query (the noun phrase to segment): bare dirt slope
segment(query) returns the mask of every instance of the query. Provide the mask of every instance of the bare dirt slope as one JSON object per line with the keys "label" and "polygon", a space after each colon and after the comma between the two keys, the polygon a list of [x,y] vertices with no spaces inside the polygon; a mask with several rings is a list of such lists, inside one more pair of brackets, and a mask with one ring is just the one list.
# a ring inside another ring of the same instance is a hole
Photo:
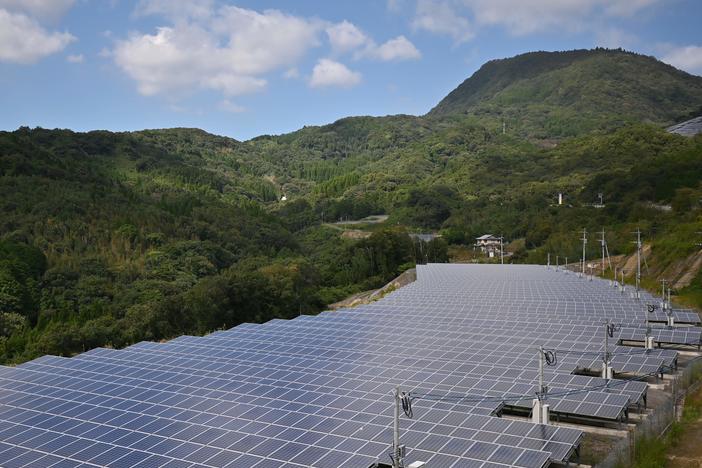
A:
{"label": "bare dirt slope", "polygon": [[[661,267],[652,262],[651,247],[648,243],[643,246],[643,256],[649,260],[648,267],[642,266],[644,276],[659,278],[664,278],[671,282],[673,289],[680,289],[688,286],[698,273],[702,267],[702,250],[699,251],[685,258],[679,260],[665,267]],[[625,269],[627,277],[631,277],[636,269],[636,254],[626,256],[614,256],[611,258],[613,266],[616,266],[618,270]]]}
{"label": "bare dirt slope", "polygon": [[380,289],[367,291],[362,292],[351,296],[341,301],[328,305],[331,310],[342,308],[352,307],[363,304],[367,304],[382,297],[391,292],[415,281],[416,279],[416,269],[413,268],[406,271]]}

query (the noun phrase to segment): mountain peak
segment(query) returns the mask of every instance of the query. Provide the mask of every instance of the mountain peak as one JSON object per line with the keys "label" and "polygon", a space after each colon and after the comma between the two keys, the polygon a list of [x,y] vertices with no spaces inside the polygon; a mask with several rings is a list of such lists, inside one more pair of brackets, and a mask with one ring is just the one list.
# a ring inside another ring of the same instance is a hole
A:
{"label": "mountain peak", "polygon": [[617,49],[592,49],[557,52],[531,52],[508,58],[489,61],[444,98],[428,115],[437,117],[461,114],[516,120],[513,125],[555,130],[557,137],[559,121],[571,121],[586,130],[598,128],[604,122],[618,122],[629,119],[648,121],[660,124],[672,124],[682,115],[699,108],[702,103],[702,78],[683,72],[652,57]]}

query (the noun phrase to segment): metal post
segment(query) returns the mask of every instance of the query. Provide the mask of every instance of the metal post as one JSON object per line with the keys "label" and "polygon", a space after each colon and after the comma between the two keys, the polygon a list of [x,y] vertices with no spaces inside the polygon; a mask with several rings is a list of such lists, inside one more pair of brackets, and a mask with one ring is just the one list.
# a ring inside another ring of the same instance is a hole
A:
{"label": "metal post", "polygon": [[547,267],[550,268],[550,253],[551,252],[547,253]]}
{"label": "metal post", "polygon": [[640,296],[640,292],[641,270],[641,232],[638,227],[636,232],[637,236],[637,261],[636,284],[636,296],[637,300]]}
{"label": "metal post", "polygon": [[544,355],[543,346],[540,346],[538,351],[539,367],[539,388],[538,397],[539,401],[543,401],[545,396],[543,391],[544,389],[544,367],[543,363],[544,359]]}
{"label": "metal post", "polygon": [[557,254],[556,259],[556,270],[560,269],[559,268],[559,257]]}
{"label": "metal post", "polygon": [[546,358],[544,351],[543,346],[539,346],[537,352],[539,367],[539,387],[537,393],[537,398],[532,401],[532,422],[539,424],[549,424],[549,406],[546,402],[546,398],[548,391],[547,386],[544,385],[544,362]]}
{"label": "metal post", "polygon": [[625,270],[623,268],[621,271],[621,292],[623,293],[625,289],[625,285],[624,274]]}
{"label": "metal post", "polygon": [[649,345],[648,339],[651,333],[651,330],[649,320],[649,313],[651,313],[647,311],[646,316],[646,343],[645,341],[646,346],[644,347],[648,348],[648,343]]}
{"label": "metal post", "polygon": [[501,236],[500,239],[500,254],[501,264],[504,264],[504,260],[503,243],[503,236]]}
{"label": "metal post", "polygon": [[582,270],[583,276],[585,273],[586,254],[587,234],[587,233],[585,229],[583,229],[583,236],[582,240],[583,242],[582,263]]}
{"label": "metal post", "polygon": [[[646,313],[646,337],[647,335],[647,338],[651,331],[650,327],[649,318],[649,314],[653,312],[649,309],[648,309]],[[655,307],[654,305],[654,309],[655,311]]]}
{"label": "metal post", "polygon": [[607,370],[609,361],[608,356],[608,343],[609,323],[610,323],[608,318],[605,323],[604,332],[605,330],[604,337],[603,360],[603,366],[602,377],[606,379],[608,374]]}
{"label": "metal post", "polygon": [[601,234],[602,235],[601,240],[602,260],[602,275],[604,278],[605,270],[605,241],[605,231],[603,228]]}
{"label": "metal post", "polygon": [[400,455],[400,442],[399,444],[400,436],[400,390],[399,386],[395,387],[394,394],[395,405],[394,410],[394,422],[393,445],[393,468],[402,468],[401,464]]}

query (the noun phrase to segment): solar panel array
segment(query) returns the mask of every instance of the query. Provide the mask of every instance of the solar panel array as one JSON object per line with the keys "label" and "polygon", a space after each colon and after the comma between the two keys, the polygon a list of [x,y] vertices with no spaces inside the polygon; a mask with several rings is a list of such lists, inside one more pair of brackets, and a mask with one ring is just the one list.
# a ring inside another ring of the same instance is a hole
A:
{"label": "solar panel array", "polygon": [[[583,434],[576,429],[541,425],[498,417],[506,408],[528,410],[537,390],[537,345],[556,349],[558,362],[544,372],[552,411],[565,416],[621,420],[632,406],[645,403],[647,385],[642,381],[606,380],[573,372],[600,368],[605,317],[625,324],[609,344],[615,371],[642,375],[660,371],[675,363],[676,351],[664,349],[647,352],[617,344],[619,337],[638,339],[645,320],[645,308],[604,281],[589,281],[539,266],[419,265],[417,281],[370,305],[291,320],[273,320],[264,324],[247,324],[203,337],[184,336],[165,343],[142,342],[122,350],[96,349],[71,358],[46,356],[13,368],[0,367],[0,465],[4,467],[56,466],[177,467],[368,467],[378,461],[387,462],[392,439],[393,387],[414,392],[414,418],[401,420],[402,442],[408,449],[407,463],[421,459],[433,467],[540,467],[570,459]],[[698,341],[700,328],[669,329],[655,328],[660,337],[683,343]]]}

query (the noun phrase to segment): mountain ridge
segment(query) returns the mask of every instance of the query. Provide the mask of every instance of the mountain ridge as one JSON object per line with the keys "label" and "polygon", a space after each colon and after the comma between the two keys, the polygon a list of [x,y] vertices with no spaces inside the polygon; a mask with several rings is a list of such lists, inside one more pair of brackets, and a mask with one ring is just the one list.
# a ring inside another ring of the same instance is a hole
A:
{"label": "mountain ridge", "polygon": [[[698,108],[702,102],[702,78],[677,69],[652,57],[616,49],[583,50],[557,52],[531,52],[508,58],[489,61],[441,100],[427,115],[435,117],[457,115],[493,115],[505,120],[535,119],[536,125],[524,126],[529,130],[544,129],[547,137],[549,129],[558,136],[558,119],[573,121],[573,125],[582,125],[585,130],[603,129],[603,123],[610,127],[632,120],[647,121],[661,125],[671,125],[683,116]],[[565,136],[572,136],[574,132],[565,132]]]}
{"label": "mountain ridge", "polygon": [[[122,132],[22,129],[0,133],[0,314],[0,361],[19,362],[44,354],[68,354],[99,346],[124,346],[139,341],[206,332],[244,322],[258,322],[320,311],[326,305],[356,292],[377,288],[417,262],[448,260],[448,245],[470,251],[474,237],[496,231],[514,242],[512,262],[544,263],[548,252],[576,259],[580,253],[579,232],[607,229],[611,254],[631,253],[630,233],[638,226],[653,243],[650,261],[664,267],[693,253],[695,233],[702,230],[699,201],[702,197],[702,135],[689,138],[667,133],[660,124],[640,123],[651,101],[624,93],[629,103],[618,113],[604,113],[596,101],[590,109],[576,109],[563,97],[549,92],[556,82],[596,76],[570,65],[536,73],[526,87],[505,86],[510,92],[481,104],[480,112],[422,116],[348,117],[324,126],[309,126],[287,134],[240,141],[190,128]],[[384,213],[390,216],[384,225],[369,226],[366,240],[347,239],[327,223]],[[699,111],[702,103],[695,98],[689,102],[673,87],[662,87],[661,102],[674,102],[682,114]],[[407,232],[441,232],[442,240],[418,245]],[[680,75],[661,69],[646,82],[684,83]],[[702,305],[701,274],[685,290]],[[554,206],[558,192],[565,194],[567,205]],[[603,193],[605,208],[592,207],[599,193]],[[638,59],[625,58],[625,69],[634,70]],[[597,243],[590,242],[588,258],[597,254]],[[627,79],[623,73],[612,76],[617,84]]]}

